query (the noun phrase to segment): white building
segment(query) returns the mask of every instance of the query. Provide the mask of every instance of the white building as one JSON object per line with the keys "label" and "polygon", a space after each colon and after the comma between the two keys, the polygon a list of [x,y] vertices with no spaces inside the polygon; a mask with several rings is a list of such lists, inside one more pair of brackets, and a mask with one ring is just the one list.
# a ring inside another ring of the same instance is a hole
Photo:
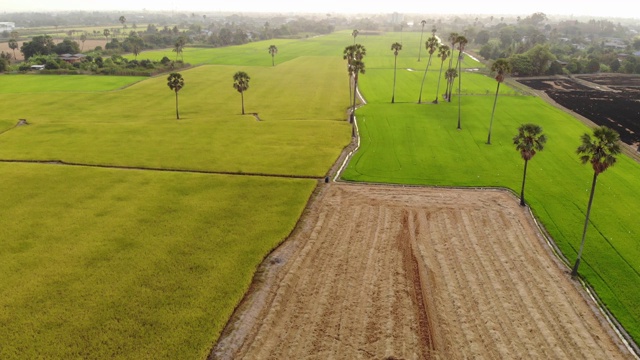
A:
{"label": "white building", "polygon": [[13,22],[0,22],[0,32],[5,31],[13,31],[15,28],[15,23]]}

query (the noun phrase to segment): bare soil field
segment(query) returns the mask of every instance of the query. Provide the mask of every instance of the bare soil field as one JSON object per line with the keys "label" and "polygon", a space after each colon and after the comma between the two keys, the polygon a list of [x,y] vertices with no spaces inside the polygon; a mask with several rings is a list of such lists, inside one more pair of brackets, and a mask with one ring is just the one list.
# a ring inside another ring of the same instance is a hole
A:
{"label": "bare soil field", "polygon": [[587,118],[597,125],[604,125],[619,131],[622,141],[640,150],[640,76],[607,74],[601,75],[583,75],[571,77],[553,78],[519,79],[517,81],[536,90],[543,91],[558,104]]}
{"label": "bare soil field", "polygon": [[265,260],[254,280],[254,284],[230,321],[209,359],[469,359],[473,358],[622,359],[631,357],[592,303],[555,257],[535,226],[527,209],[519,206],[516,198],[506,191],[488,190],[468,190],[340,184],[334,183],[320,187],[291,237]]}

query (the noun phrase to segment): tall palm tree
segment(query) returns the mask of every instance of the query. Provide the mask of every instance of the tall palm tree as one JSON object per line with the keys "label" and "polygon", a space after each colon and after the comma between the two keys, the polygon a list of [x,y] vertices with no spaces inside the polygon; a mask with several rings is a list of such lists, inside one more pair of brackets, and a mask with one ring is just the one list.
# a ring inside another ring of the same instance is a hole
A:
{"label": "tall palm tree", "polygon": [[425,21],[427,20],[421,20],[420,25],[421,23],[421,35],[419,45],[419,51],[418,62],[420,62],[421,58],[421,53],[423,36],[424,28],[427,22]]}
{"label": "tall palm tree", "polygon": [[[124,16],[120,16],[119,18],[119,22],[122,24],[123,28],[123,30],[126,29],[126,24],[125,26],[126,21],[126,17]],[[124,30],[123,33],[124,35]]]}
{"label": "tall palm tree", "polygon": [[356,38],[359,34],[359,30],[355,29],[352,32],[352,36],[354,40],[353,43],[355,45]]}
{"label": "tall palm tree", "polygon": [[[452,52],[452,54],[455,49],[456,42],[458,38],[458,33],[452,32],[454,33],[450,33],[448,40],[452,43],[450,48]],[[447,83],[447,86],[445,92],[445,98],[446,96],[448,102],[450,102],[449,93],[450,95],[449,83]],[[447,70],[452,68],[453,65],[452,60],[453,62],[453,57],[452,55],[449,59],[449,64]]]}
{"label": "tall palm tree", "polygon": [[87,39],[87,33],[85,32],[83,32],[80,37],[80,40],[82,44],[81,51],[83,51],[84,44]]}
{"label": "tall palm tree", "polygon": [[397,61],[397,57],[399,53],[399,52],[402,48],[401,44],[397,42],[396,42],[391,45],[391,50],[393,50],[394,54],[394,73],[393,90],[392,101],[390,102],[394,103],[395,101],[395,91],[396,81]]}
{"label": "tall palm tree", "polygon": [[516,150],[519,151],[524,161],[525,160],[520,200],[520,205],[525,206],[524,192],[528,161],[539,151],[542,151],[547,140],[546,135],[544,135],[541,127],[535,124],[529,123],[521,125],[518,129],[518,134],[513,138],[513,142],[516,146]]}
{"label": "tall palm tree", "polygon": [[180,36],[176,41],[172,50],[174,52],[176,52],[176,63],[178,59],[178,55],[180,55],[182,60],[183,60],[183,51],[184,47],[186,44],[186,39],[184,36]]}
{"label": "tall palm tree", "polygon": [[181,74],[179,73],[172,73],[168,76],[167,80],[167,84],[170,89],[175,92],[176,106],[176,118],[179,119],[178,96],[178,92],[183,88],[185,83],[183,78]]}
{"label": "tall palm tree", "polygon": [[343,59],[347,60],[347,69],[349,77],[349,95],[350,97],[349,102],[351,105],[352,101],[351,95],[353,94],[352,88],[352,81],[354,76],[353,69],[351,66],[352,60],[362,60],[366,54],[366,49],[363,45],[359,44],[352,45],[346,46],[343,52]]}
{"label": "tall palm tree", "polygon": [[137,57],[140,53],[144,47],[144,43],[143,39],[137,36],[133,36],[131,39],[131,48],[136,60],[137,60]]}
{"label": "tall palm tree", "polygon": [[456,77],[458,77],[458,74],[456,69],[454,68],[452,68],[447,70],[446,69],[444,77],[446,80],[448,88],[450,85],[451,87],[454,85],[452,85]]}
{"label": "tall palm tree", "polygon": [[438,97],[439,91],[440,81],[442,77],[442,71],[444,67],[444,63],[445,61],[449,56],[451,52],[449,47],[446,45],[440,45],[438,49],[439,52],[437,57],[441,59],[440,75],[439,73],[436,95],[435,99],[433,103],[438,105]]}
{"label": "tall palm tree", "polygon": [[249,82],[250,78],[248,74],[242,71],[239,71],[234,74],[233,79],[234,80],[233,87],[241,94],[242,108],[242,114],[245,115],[244,100],[244,93],[249,87]]}
{"label": "tall palm tree", "polygon": [[274,58],[278,51],[277,47],[274,45],[270,45],[268,50],[272,58],[272,66],[275,66],[275,62]]}
{"label": "tall palm tree", "polygon": [[489,129],[487,144],[491,144],[491,137],[492,125],[498,96],[500,85],[504,80],[505,75],[511,71],[511,67],[509,62],[505,59],[498,59],[492,64],[491,71],[496,73],[497,88],[496,90],[492,112]]}
{"label": "tall palm tree", "polygon": [[458,122],[457,129],[460,130],[461,128],[461,76],[462,72],[461,69],[464,49],[468,41],[465,36],[459,36],[457,41],[458,45],[459,53],[457,62],[458,74],[458,80],[459,84],[458,89]]}
{"label": "tall palm tree", "polygon": [[432,36],[433,37],[429,37],[425,43],[425,46],[429,53],[429,59],[426,66],[421,85],[419,98],[418,102],[420,105],[423,89],[424,83],[425,81],[429,66],[430,66],[433,53],[436,51],[438,45],[438,41],[436,37]]}
{"label": "tall palm tree", "polygon": [[353,101],[352,110],[350,118],[350,122],[353,123],[355,119],[356,96],[359,76],[359,74],[365,74],[365,63],[361,60],[355,59],[351,61],[350,71],[353,76],[354,81],[353,92]]}
{"label": "tall palm tree", "polygon": [[17,59],[15,54],[15,50],[19,47],[18,43],[16,39],[13,38],[9,40],[8,43],[9,48],[13,50],[14,61],[15,60]]}
{"label": "tall palm tree", "polygon": [[580,159],[583,164],[590,163],[594,171],[591,189],[583,231],[581,243],[576,261],[571,273],[574,277],[578,275],[578,269],[582,255],[593,198],[598,175],[605,171],[616,163],[616,157],[621,151],[619,143],[619,134],[615,131],[605,126],[601,126],[593,129],[593,138],[587,133],[583,134],[581,138],[582,143],[577,149],[577,154],[580,155]]}

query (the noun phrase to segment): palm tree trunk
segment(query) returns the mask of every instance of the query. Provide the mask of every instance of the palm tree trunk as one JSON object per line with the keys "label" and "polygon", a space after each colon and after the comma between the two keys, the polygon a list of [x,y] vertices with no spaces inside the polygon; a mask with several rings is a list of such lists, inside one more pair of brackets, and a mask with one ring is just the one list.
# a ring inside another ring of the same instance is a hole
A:
{"label": "palm tree trunk", "polygon": [[586,236],[586,233],[588,225],[590,213],[596,185],[598,173],[594,171],[594,175],[588,205],[585,222],[584,224],[582,238],[581,243],[576,261],[571,273],[572,277],[576,277],[578,274],[578,267],[579,267],[584,245]]}
{"label": "palm tree trunk", "polygon": [[176,116],[178,120],[180,119],[179,116],[179,110],[178,97],[178,93],[179,92],[175,91],[176,99]]}
{"label": "palm tree trunk", "polygon": [[272,53],[272,66],[275,66],[275,63],[274,56]]}
{"label": "palm tree trunk", "polygon": [[241,96],[242,110],[242,115],[246,114],[245,113],[244,102],[244,97],[243,92],[241,92]]}
{"label": "palm tree trunk", "polygon": [[460,130],[461,130],[461,66],[462,65],[458,64],[459,70],[458,78],[459,80],[458,99],[458,120],[457,129]]}
{"label": "palm tree trunk", "polygon": [[394,103],[395,101],[395,91],[396,81],[397,63],[397,55],[395,56],[394,65],[394,75],[393,88],[392,101],[390,102]]}
{"label": "palm tree trunk", "polygon": [[357,72],[354,76],[353,93],[353,101],[352,110],[350,118],[350,122],[353,123],[354,123],[355,119],[356,99],[357,88],[358,80],[358,76]]}
{"label": "palm tree trunk", "polygon": [[422,42],[423,38],[423,35],[424,27],[423,25],[421,32],[420,44],[419,49],[419,53],[418,60],[416,61],[420,62],[421,58],[421,52],[423,44]]}
{"label": "palm tree trunk", "polygon": [[438,79],[438,83],[437,87],[436,96],[434,102],[436,104],[438,104],[438,100],[439,90],[440,83],[442,76],[441,76],[444,63],[443,61],[441,64],[441,67]]}
{"label": "palm tree trunk", "polygon": [[487,144],[491,144],[491,138],[492,124],[494,116],[498,95],[500,84],[500,82],[498,82],[497,89],[495,95],[495,97],[492,112],[490,123],[489,131],[488,136]]}
{"label": "palm tree trunk", "polygon": [[418,102],[420,105],[423,89],[423,87],[426,77],[431,60],[431,56],[430,54],[429,59],[427,65],[424,72],[422,81],[421,85],[419,98]]}
{"label": "palm tree trunk", "polygon": [[520,203],[521,206],[525,206],[524,192],[525,186],[526,176],[527,170],[528,160],[525,159],[525,162],[523,176],[521,192]]}
{"label": "palm tree trunk", "polygon": [[352,88],[352,84],[353,80],[351,75],[349,73],[349,102],[347,103],[351,104],[352,102],[352,95],[353,91]]}

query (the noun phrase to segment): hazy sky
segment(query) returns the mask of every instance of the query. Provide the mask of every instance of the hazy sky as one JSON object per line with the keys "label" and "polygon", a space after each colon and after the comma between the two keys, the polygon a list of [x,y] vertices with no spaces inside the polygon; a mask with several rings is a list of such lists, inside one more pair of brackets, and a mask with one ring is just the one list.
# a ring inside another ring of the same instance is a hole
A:
{"label": "hazy sky", "polygon": [[242,12],[298,12],[339,13],[389,13],[393,12],[422,14],[435,13],[490,14],[507,14],[528,15],[538,11],[550,15],[565,15],[605,17],[640,18],[640,5],[633,0],[582,0],[512,0],[486,1],[470,0],[442,1],[439,8],[434,8],[432,2],[415,0],[367,1],[321,0],[310,1],[306,0],[291,1],[241,0],[232,1],[208,0],[109,0],[105,1],[87,0],[64,0],[60,1],[40,0],[0,0],[0,11],[36,11],[59,10],[107,10],[138,11],[143,9],[152,10],[169,10],[203,12],[225,11]]}

